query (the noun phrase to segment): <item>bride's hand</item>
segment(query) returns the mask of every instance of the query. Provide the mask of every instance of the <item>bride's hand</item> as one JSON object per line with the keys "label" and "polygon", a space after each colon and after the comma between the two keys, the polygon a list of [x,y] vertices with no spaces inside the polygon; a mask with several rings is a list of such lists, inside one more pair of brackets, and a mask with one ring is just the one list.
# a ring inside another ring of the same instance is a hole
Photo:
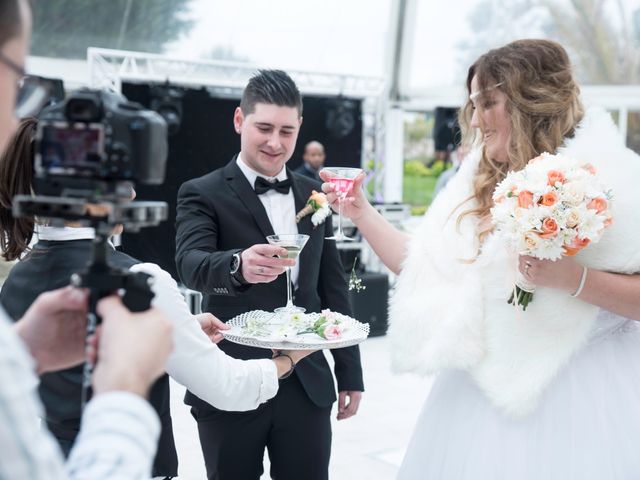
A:
{"label": "bride's hand", "polygon": [[[347,197],[342,200],[342,215],[353,220],[359,219],[362,215],[369,203],[365,195],[362,187],[366,174],[363,172],[356,177],[352,188]],[[320,170],[320,177],[326,182],[322,184],[322,190],[327,196],[328,201],[335,212],[338,212],[338,197],[335,192],[335,186],[328,182],[332,175],[325,170]]]}
{"label": "bride's hand", "polygon": [[582,266],[569,257],[563,257],[562,259],[554,261],[550,260],[542,260],[529,256],[520,256],[518,267],[525,279],[537,286],[559,289],[571,293],[575,292],[579,285],[582,272]]}

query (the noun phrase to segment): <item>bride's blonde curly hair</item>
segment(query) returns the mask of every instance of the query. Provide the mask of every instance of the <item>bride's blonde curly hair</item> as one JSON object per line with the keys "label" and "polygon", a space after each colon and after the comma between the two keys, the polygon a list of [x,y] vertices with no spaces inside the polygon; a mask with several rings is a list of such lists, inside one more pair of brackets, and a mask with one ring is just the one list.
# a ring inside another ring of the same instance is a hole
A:
{"label": "bride's blonde curly hair", "polygon": [[[579,97],[580,90],[573,78],[569,57],[561,45],[553,41],[529,39],[515,41],[500,48],[491,50],[479,57],[469,69],[466,82],[467,91],[471,94],[471,81],[476,76],[480,92],[489,92],[497,88],[507,96],[506,109],[511,121],[511,132],[507,149],[508,162],[500,163],[488,157],[484,148],[474,183],[474,193],[472,197],[478,203],[475,207],[462,213],[459,220],[466,215],[475,215],[479,217],[478,239],[481,243],[492,230],[489,218],[492,205],[492,194],[497,183],[504,179],[508,171],[522,169],[529,160],[544,152],[554,153],[562,144],[564,139],[573,136],[578,122],[583,118],[584,110]],[[463,144],[470,147],[482,145],[482,138],[478,130],[470,127],[473,110],[473,103],[468,99],[460,110],[459,115]],[[474,100],[478,106],[482,104],[482,93]]]}

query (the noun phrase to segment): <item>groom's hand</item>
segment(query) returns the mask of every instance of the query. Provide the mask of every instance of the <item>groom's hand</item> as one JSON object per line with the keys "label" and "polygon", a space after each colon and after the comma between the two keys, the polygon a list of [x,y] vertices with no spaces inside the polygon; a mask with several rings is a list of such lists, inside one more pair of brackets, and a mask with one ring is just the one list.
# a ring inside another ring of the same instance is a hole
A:
{"label": "groom's hand", "polygon": [[275,280],[280,274],[284,273],[286,266],[291,267],[295,265],[295,260],[287,258],[287,250],[281,247],[267,244],[256,244],[242,252],[241,257],[242,259],[241,270],[243,278],[249,283],[253,284],[260,283],[269,283]]}
{"label": "groom's hand", "polygon": [[347,419],[353,416],[357,413],[362,394],[362,391],[340,391],[338,399],[338,409],[337,420],[342,420]]}

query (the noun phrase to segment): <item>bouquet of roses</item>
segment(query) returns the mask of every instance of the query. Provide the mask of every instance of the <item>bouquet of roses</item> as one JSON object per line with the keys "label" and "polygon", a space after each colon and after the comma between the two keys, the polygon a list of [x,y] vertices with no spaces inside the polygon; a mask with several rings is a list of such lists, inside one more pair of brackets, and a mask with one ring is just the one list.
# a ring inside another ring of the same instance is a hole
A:
{"label": "bouquet of roses", "polygon": [[[613,222],[609,207],[612,195],[599,181],[594,167],[590,164],[583,164],[572,158],[559,154],[553,155],[544,153],[529,162],[523,170],[509,173],[505,179],[497,185],[493,195],[494,206],[491,210],[492,219],[497,231],[518,254],[543,259],[557,260],[564,255],[572,256],[591,243],[598,242],[605,228]],[[532,299],[535,287],[519,274],[509,302],[522,306],[524,311]]]}

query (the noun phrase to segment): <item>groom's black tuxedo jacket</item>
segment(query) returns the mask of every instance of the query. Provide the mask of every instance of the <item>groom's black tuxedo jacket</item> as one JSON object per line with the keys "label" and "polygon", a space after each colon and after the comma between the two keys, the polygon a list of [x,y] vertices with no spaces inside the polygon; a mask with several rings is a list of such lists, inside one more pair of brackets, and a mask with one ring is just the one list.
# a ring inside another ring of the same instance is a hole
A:
{"label": "groom's black tuxedo jacket", "polygon": [[[203,310],[210,312],[225,321],[241,313],[256,309],[271,310],[286,304],[286,285],[285,274],[270,283],[236,287],[230,277],[230,267],[233,254],[254,245],[267,243],[265,237],[275,233],[259,198],[238,166],[235,157],[227,165],[206,175],[183,184],[178,194],[176,228],[176,264],[180,276],[185,285],[203,293]],[[298,223],[298,232],[311,236],[298,259],[299,268],[298,287],[295,293],[295,304],[306,308],[307,312],[317,312],[325,308],[351,315],[345,274],[334,242],[323,239],[333,233],[330,218],[314,229],[309,214]],[[316,352],[300,362],[295,371],[310,399],[320,407],[329,407],[336,399],[333,379],[323,352]],[[330,350],[334,358],[338,390],[364,390],[358,347]],[[296,210],[301,210],[314,189],[319,190],[319,183],[286,170],[291,179]],[[272,351],[238,345],[223,340],[218,346],[231,356],[242,359],[269,358]],[[189,392],[186,398],[188,404],[200,407],[207,405]]]}

